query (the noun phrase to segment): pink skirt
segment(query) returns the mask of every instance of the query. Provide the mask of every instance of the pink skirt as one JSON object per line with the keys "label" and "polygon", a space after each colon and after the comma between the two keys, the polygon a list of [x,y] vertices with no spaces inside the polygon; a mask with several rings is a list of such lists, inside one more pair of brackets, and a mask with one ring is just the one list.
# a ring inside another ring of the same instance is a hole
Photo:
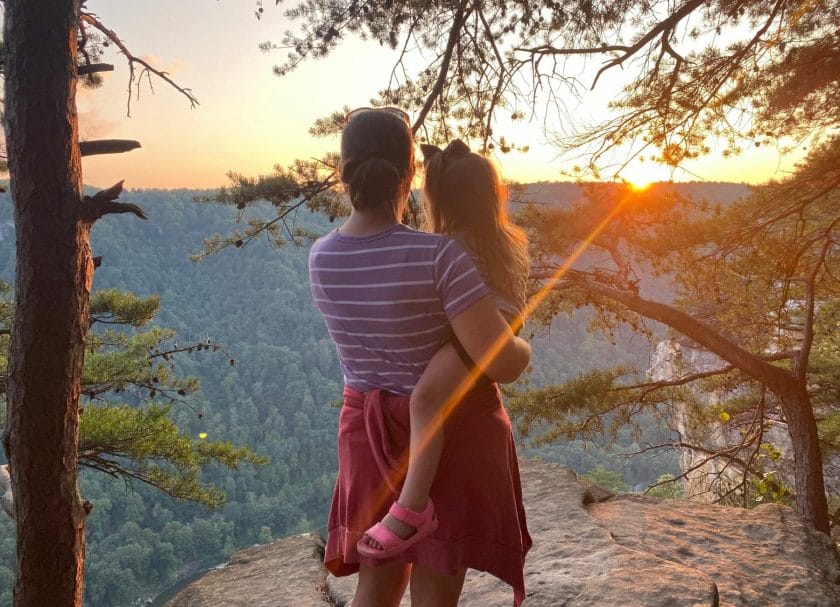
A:
{"label": "pink skirt", "polygon": [[356,544],[367,529],[384,516],[397,496],[405,474],[409,441],[409,398],[378,390],[364,393],[345,387],[338,432],[339,470],[329,516],[325,566],[337,577],[358,572],[360,562],[370,565],[398,562],[417,563],[449,576],[464,568],[486,571],[513,587],[515,607],[524,600],[524,560],[532,542],[527,530],[517,460],[510,422],[497,387],[493,384],[472,390],[455,409],[445,425],[444,449],[436,478],[430,492],[439,520],[439,527],[434,533],[402,554],[389,560],[369,559],[358,554]]}

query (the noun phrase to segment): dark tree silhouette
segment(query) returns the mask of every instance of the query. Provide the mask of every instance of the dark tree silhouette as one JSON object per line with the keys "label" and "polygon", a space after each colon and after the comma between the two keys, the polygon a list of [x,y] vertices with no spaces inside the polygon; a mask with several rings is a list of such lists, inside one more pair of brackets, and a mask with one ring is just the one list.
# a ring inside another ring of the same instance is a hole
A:
{"label": "dark tree silhouette", "polygon": [[[517,119],[566,109],[564,98],[596,85],[604,76],[619,70],[632,76],[622,95],[612,102],[618,114],[600,125],[571,124],[572,133],[560,143],[566,146],[588,146],[593,163],[604,159],[606,152],[622,144],[634,145],[634,151],[670,164],[710,152],[709,138],[723,140],[727,154],[745,146],[763,145],[781,135],[818,137],[840,122],[840,44],[835,33],[840,10],[836,2],[814,3],[803,0],[653,0],[581,0],[535,3],[527,0],[400,2],[306,0],[285,11],[298,28],[288,31],[277,45],[266,43],[262,47],[288,49],[288,59],[275,70],[285,75],[306,59],[323,57],[336,48],[344,36],[359,35],[401,51],[390,81],[383,86],[380,102],[400,105],[417,113],[415,127],[421,136],[444,140],[456,135],[477,139],[487,147],[510,149],[495,124],[498,113]],[[403,59],[421,48],[428,59],[420,69],[411,73]],[[596,68],[583,60],[599,60]]]}
{"label": "dark tree silhouette", "polygon": [[[7,385],[7,421],[3,438],[14,493],[17,536],[17,570],[13,603],[18,607],[81,605],[84,555],[84,523],[87,510],[77,491],[80,389],[89,316],[89,298],[95,263],[91,254],[89,236],[92,224],[106,214],[127,212],[145,218],[138,206],[117,202],[123,182],[92,196],[84,196],[75,98],[79,63],[83,63],[82,76],[95,84],[97,72],[108,68],[94,63],[96,42],[88,34],[87,26],[102,28],[97,18],[83,11],[83,2],[71,0],[7,0],[4,11],[6,140],[17,241],[14,315],[11,333]],[[133,63],[155,70],[126,52],[134,79]],[[113,41],[117,36],[107,30],[103,34]],[[189,91],[178,89],[192,100]]]}

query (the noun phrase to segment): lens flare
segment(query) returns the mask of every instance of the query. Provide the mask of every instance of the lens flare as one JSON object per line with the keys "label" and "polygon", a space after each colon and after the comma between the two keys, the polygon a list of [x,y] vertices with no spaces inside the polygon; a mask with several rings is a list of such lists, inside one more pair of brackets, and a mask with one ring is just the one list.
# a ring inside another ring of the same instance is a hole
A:
{"label": "lens flare", "polygon": [[[419,440],[418,451],[427,448],[432,436],[441,430],[445,421],[468,392],[480,375],[482,368],[486,368],[489,362],[497,357],[508,341],[508,335],[501,335],[484,356],[476,362],[476,367],[462,380],[439,410],[429,425],[429,429]],[[613,219],[632,196],[624,195],[598,225],[569,256],[562,265],[546,278],[542,287],[528,302],[522,317],[526,318],[531,315],[541,303],[569,272],[572,266],[581,256],[593,241]],[[396,464],[389,473],[389,478],[383,479],[375,495],[371,497],[369,507],[374,511],[380,511],[395,498],[392,488],[399,486],[401,473],[407,469],[409,451],[407,447]],[[515,332],[521,325],[523,320],[519,320],[517,325],[512,327]]]}

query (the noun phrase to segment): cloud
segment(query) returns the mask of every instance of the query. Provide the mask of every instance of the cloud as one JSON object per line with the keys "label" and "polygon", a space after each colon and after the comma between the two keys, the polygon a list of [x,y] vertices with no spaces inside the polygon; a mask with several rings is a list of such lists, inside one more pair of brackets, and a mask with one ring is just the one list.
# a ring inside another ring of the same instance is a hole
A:
{"label": "cloud", "polygon": [[[166,72],[170,77],[174,77],[184,70],[185,64],[179,60],[166,60],[155,55],[144,55],[139,57],[158,71]],[[142,66],[138,66],[137,69],[142,70]]]}
{"label": "cloud", "polygon": [[79,137],[81,141],[106,138],[114,133],[117,126],[117,122],[103,117],[102,111],[98,109],[94,103],[89,106],[78,111],[79,131]]}

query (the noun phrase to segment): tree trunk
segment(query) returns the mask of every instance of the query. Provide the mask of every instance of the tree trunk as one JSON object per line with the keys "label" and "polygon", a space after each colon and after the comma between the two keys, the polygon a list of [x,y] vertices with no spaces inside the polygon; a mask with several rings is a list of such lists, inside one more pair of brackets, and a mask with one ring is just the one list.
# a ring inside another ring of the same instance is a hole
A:
{"label": "tree trunk", "polygon": [[745,350],[707,325],[672,306],[651,300],[592,281],[570,272],[567,280],[572,285],[606,297],[647,318],[661,322],[691,339],[769,388],[780,400],[786,418],[795,460],[795,496],[797,510],[821,532],[829,534],[828,507],[825,492],[823,467],[816,422],[805,385],[806,379],[799,379],[791,372],[771,364]]}
{"label": "tree trunk", "polygon": [[17,238],[15,309],[9,355],[7,424],[4,438],[14,491],[17,538],[17,567],[14,600],[15,607],[81,606],[84,556],[84,510],[77,488],[78,405],[93,264],[89,246],[89,224],[81,219],[82,185],[75,102],[78,0],[5,0],[6,85],[5,90],[6,137]]}
{"label": "tree trunk", "polygon": [[787,423],[794,454],[794,468],[797,511],[814,524],[818,530],[828,534],[829,528],[828,508],[825,490],[822,457],[813,410],[804,386],[791,386],[784,390],[779,390],[776,394],[780,398]]}

